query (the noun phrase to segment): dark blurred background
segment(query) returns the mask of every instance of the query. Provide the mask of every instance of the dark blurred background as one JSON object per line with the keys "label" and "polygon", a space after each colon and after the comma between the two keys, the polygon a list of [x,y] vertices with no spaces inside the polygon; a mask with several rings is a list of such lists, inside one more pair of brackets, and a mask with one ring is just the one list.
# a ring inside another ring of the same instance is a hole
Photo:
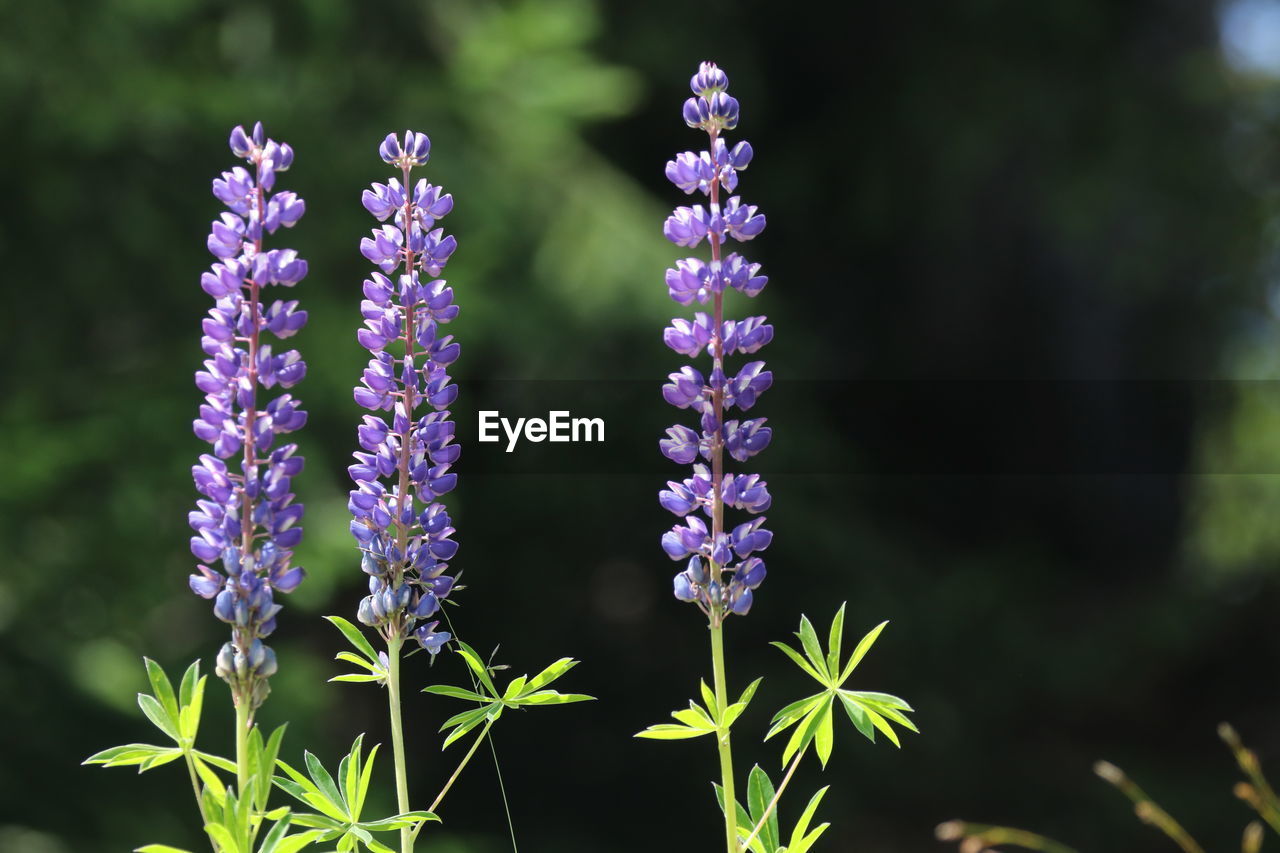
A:
{"label": "dark blurred background", "polygon": [[[630,735],[682,705],[711,668],[701,617],[673,599],[659,535],[672,524],[654,494],[678,469],[657,456],[656,437],[679,416],[661,403],[657,386],[684,361],[660,343],[669,316],[662,271],[682,253],[661,238],[662,217],[685,198],[662,177],[666,159],[702,143],[678,112],[699,59],[727,68],[756,157],[740,188],[771,224],[744,252],[772,277],[758,301],[730,300],[730,312],[770,315],[775,390],[759,404],[775,428],[774,448],[753,460],[772,485],[770,575],[750,616],[729,624],[730,682],[767,679],[734,735],[739,770],[777,764],[778,748],[757,743],[772,713],[807,687],[767,641],[786,638],[803,611],[822,623],[847,599],[851,632],[893,619],[857,681],[910,699],[922,731],[898,751],[844,730],[827,773],[804,767],[783,820],[826,783],[824,851],[931,851],[934,824],[956,816],[1037,828],[1085,850],[1161,851],[1167,845],[1088,769],[1101,756],[1121,765],[1213,849],[1233,849],[1248,812],[1229,792],[1237,774],[1213,727],[1227,718],[1280,774],[1277,614],[1280,603],[1280,286],[1280,2],[858,2],[840,13],[748,2],[240,2],[104,0],[6,4],[0,14],[0,254],[6,298],[0,333],[0,851],[22,853],[121,851],[152,840],[200,849],[191,795],[176,764],[145,775],[77,766],[92,751],[153,736],[134,703],[145,653],[173,670],[214,653],[226,632],[186,586],[190,464],[205,447],[192,436],[207,224],[219,211],[208,181],[231,164],[226,131],[259,118],[298,155],[280,184],[307,199],[308,216],[281,240],[310,259],[311,275],[295,292],[312,319],[296,340],[311,369],[298,391],[312,417],[299,439],[309,468],[295,483],[309,513],[298,560],[310,570],[273,639],[282,665],[261,722],[291,721],[285,755],[310,747],[332,764],[358,731],[385,742],[384,696],[372,686],[326,684],[340,638],[319,616],[353,613],[363,585],[346,528],[346,469],[359,413],[350,396],[365,358],[354,339],[364,262],[357,243],[374,223],[358,203],[362,187],[389,174],[374,151],[383,134],[410,126],[433,136],[429,177],[455,193],[459,250],[447,276],[458,293],[464,439],[479,407],[542,415],[541,395],[608,418],[606,446],[535,457],[468,442],[451,498],[468,586],[452,614],[463,637],[523,673],[564,653],[585,660],[564,684],[601,701],[515,716],[495,736],[517,838],[524,851],[712,850],[719,841],[712,744],[637,742]],[[451,795],[425,849],[477,853],[510,849],[493,762],[478,759]],[[409,692],[413,790],[435,790],[458,758],[433,735],[452,704]],[[229,750],[230,704],[216,679],[206,704],[205,745]],[[456,656],[407,664],[408,685],[465,679]],[[380,771],[381,808],[390,808],[390,759]]]}

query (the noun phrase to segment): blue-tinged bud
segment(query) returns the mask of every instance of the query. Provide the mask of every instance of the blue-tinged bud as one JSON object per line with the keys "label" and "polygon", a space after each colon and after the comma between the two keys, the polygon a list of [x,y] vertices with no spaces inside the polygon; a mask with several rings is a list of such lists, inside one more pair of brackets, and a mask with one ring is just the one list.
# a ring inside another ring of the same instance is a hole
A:
{"label": "blue-tinged bud", "polygon": [[401,154],[401,150],[398,138],[395,133],[390,133],[384,139],[379,148],[379,152],[382,159],[389,164],[393,163]]}
{"label": "blue-tinged bud", "polygon": [[374,609],[374,596],[370,595],[363,598],[359,604],[357,616],[359,621],[367,626],[374,627],[378,625],[379,621]]}
{"label": "blue-tinged bud", "polygon": [[215,674],[225,680],[230,680],[234,674],[235,668],[235,648],[230,642],[226,642],[220,649],[216,658]]}
{"label": "blue-tinged bud", "polygon": [[257,674],[263,679],[268,678],[275,674],[278,668],[277,660],[274,650],[269,647],[264,647],[264,653],[263,658],[257,669]]}
{"label": "blue-tinged bud", "polygon": [[705,61],[700,64],[698,72],[691,78],[690,87],[694,94],[708,97],[717,92],[727,89],[729,83],[727,75],[713,62]]}
{"label": "blue-tinged bud", "polygon": [[232,131],[229,138],[229,145],[232,151],[237,157],[246,158],[250,155],[251,151],[250,143],[243,126],[236,126]]}
{"label": "blue-tinged bud", "polygon": [[710,119],[710,107],[706,98],[687,98],[683,108],[683,117],[687,125],[694,128],[701,128]]}
{"label": "blue-tinged bud", "polygon": [[736,99],[723,92],[718,92],[709,99],[707,111],[711,119],[715,121],[717,127],[730,130],[737,127],[739,115],[739,105]]}
{"label": "blue-tinged bud", "polygon": [[708,579],[707,571],[700,557],[694,556],[689,561],[686,568],[686,572],[692,582],[698,584],[705,584]]}
{"label": "blue-tinged bud", "polygon": [[248,654],[248,667],[256,671],[260,668],[266,657],[266,647],[260,640],[255,638],[250,644]]}
{"label": "blue-tinged bud", "polygon": [[214,610],[215,616],[220,620],[227,623],[234,623],[236,620],[236,608],[237,604],[235,596],[231,588],[225,588],[215,597]]}
{"label": "blue-tinged bud", "polygon": [[688,574],[684,572],[674,575],[674,595],[679,600],[689,602],[696,600],[697,594]]}

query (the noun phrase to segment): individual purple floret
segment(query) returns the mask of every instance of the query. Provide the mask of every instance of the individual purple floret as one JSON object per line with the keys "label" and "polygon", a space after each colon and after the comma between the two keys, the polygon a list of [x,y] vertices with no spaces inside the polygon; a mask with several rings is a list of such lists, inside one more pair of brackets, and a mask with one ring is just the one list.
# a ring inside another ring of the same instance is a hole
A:
{"label": "individual purple floret", "polygon": [[411,185],[410,171],[428,161],[430,142],[425,134],[406,131],[403,140],[390,133],[378,149],[384,161],[400,169],[402,175],[363,192],[363,206],[380,221],[392,220],[361,241],[361,254],[380,268],[364,282],[363,325],[356,337],[373,355],[353,396],[358,404],[376,414],[366,415],[358,431],[359,451],[348,471],[357,486],[350,492],[351,530],[362,551],[362,568],[369,577],[370,594],[359,603],[358,620],[381,631],[386,639],[415,637],[433,656],[450,640],[450,633],[436,630],[439,621],[429,621],[453,588],[454,578],[444,573],[458,548],[447,510],[438,499],[455,487],[456,475],[448,471],[460,454],[448,409],[458,394],[445,368],[459,357],[460,348],[450,335],[439,335],[439,327],[458,316],[451,289],[438,276],[456,247],[456,240],[434,224],[452,210],[453,198],[422,179]]}
{"label": "individual purple floret", "polygon": [[[273,632],[280,607],[273,593],[293,591],[303,581],[303,568],[291,566],[292,550],[302,538],[303,505],[294,502],[290,481],[304,468],[295,443],[274,446],[276,436],[300,429],[308,417],[289,393],[266,400],[260,389],[291,388],[304,377],[307,368],[295,349],[276,353],[261,335],[264,331],[285,340],[304,326],[307,316],[295,300],[278,300],[265,307],[260,300],[261,289],[270,285],[292,287],[307,274],[307,264],[293,249],[265,249],[264,236],[294,225],[305,212],[305,203],[290,191],[271,193],[278,173],[288,170],[294,157],[290,146],[265,138],[260,122],[249,135],[239,126],[230,133],[230,149],[250,167],[237,166],[213,181],[213,194],[228,208],[212,226],[206,245],[217,260],[202,277],[201,286],[216,302],[203,323],[202,348],[208,357],[194,382],[207,395],[193,426],[196,435],[214,447],[192,470],[197,491],[205,497],[189,515],[192,553],[202,562],[189,580],[192,591],[214,601],[215,616],[232,626],[232,637],[217,654],[216,673],[230,684],[235,703],[256,710],[269,692],[268,679],[276,670],[275,654],[262,640]],[[231,457],[239,457],[239,466],[227,466]]]}
{"label": "individual purple floret", "polygon": [[679,260],[665,275],[670,297],[680,305],[711,303],[712,313],[697,312],[692,319],[676,318],[664,332],[664,341],[673,351],[694,358],[706,353],[712,359],[709,373],[688,365],[671,374],[662,394],[671,405],[698,413],[700,431],[677,423],[660,443],[661,453],[684,466],[700,457],[711,465],[695,463],[691,479],[670,482],[658,497],[662,506],[685,520],[662,537],[662,548],[672,560],[687,560],[686,569],[674,577],[674,592],[677,599],[694,602],[717,627],[729,613],[746,614],[766,573],[764,562],[753,553],[766,549],[772,538],[761,516],[725,531],[725,505],[754,515],[766,511],[771,502],[766,483],[756,475],[724,472],[724,453],[742,463],[766,447],[772,435],[765,418],[725,419],[729,410],[749,411],[773,380],[763,361],[748,362],[731,376],[726,369],[725,356],[755,353],[772,339],[773,330],[764,317],[724,320],[723,299],[729,288],[753,298],[767,283],[758,266],[736,253],[721,254],[727,239],[745,243],[764,231],[765,217],[735,195],[721,203],[721,191],[734,192],[754,153],[745,140],[730,147],[719,135],[738,126],[739,103],[727,94],[728,78],[713,62],[703,62],[691,81],[692,95],[682,109],[687,125],[708,132],[708,150],[680,154],[666,165],[666,176],[685,194],[701,193],[709,203],[677,208],[664,224],[664,235],[677,246],[696,248],[706,239],[710,247],[710,260],[692,257]]}

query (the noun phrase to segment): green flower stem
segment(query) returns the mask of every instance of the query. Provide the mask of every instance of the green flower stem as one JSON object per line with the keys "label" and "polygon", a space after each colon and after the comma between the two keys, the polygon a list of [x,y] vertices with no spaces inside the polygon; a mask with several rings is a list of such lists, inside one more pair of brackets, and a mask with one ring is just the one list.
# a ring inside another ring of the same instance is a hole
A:
{"label": "green flower stem", "polygon": [[[235,732],[237,779],[237,795],[242,801],[245,796],[251,796],[249,780],[248,751],[248,738],[252,723],[252,717],[248,704],[248,700],[245,696],[243,700],[235,704]],[[246,825],[244,844],[244,850],[252,850],[252,829]]]}
{"label": "green flower stem", "polygon": [[[201,820],[202,829],[210,823],[204,806],[199,781],[193,757],[189,749],[184,749],[184,758],[191,780]],[[210,839],[214,853],[219,853],[219,848],[215,840]]]}
{"label": "green flower stem", "polygon": [[[717,733],[717,739],[725,804],[726,850],[730,853],[737,853],[741,849],[737,843],[737,821],[733,766],[729,732],[727,728]],[[722,709],[728,707],[723,644],[723,624],[714,620],[710,628],[712,651],[714,688],[718,707]]]}
{"label": "green flower stem", "polygon": [[[410,810],[401,711],[400,688],[400,655],[403,639],[398,637],[388,641],[388,655],[389,661],[387,685],[394,765],[395,769],[398,812],[403,813]],[[413,853],[415,834],[407,827],[401,829],[401,853]]]}
{"label": "green flower stem", "polygon": [[805,747],[798,751],[782,781],[758,822],[744,841],[741,846],[743,850],[748,850],[752,841],[757,837],[776,808],[784,791],[789,783],[795,771],[808,749],[810,744],[806,743]]}
{"label": "green flower stem", "polygon": [[[488,734],[496,719],[491,717],[486,723],[468,751],[428,809],[427,811],[434,813],[477,750]],[[426,821],[422,821],[412,830],[412,834],[415,838]]]}

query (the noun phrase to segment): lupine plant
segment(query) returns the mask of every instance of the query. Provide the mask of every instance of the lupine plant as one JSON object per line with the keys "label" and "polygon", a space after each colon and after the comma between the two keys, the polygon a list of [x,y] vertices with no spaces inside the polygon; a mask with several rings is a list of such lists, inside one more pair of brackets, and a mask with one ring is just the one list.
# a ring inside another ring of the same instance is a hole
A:
{"label": "lupine plant", "polygon": [[[356,650],[336,656],[362,669],[330,680],[375,682],[387,686],[399,813],[379,820],[363,815],[378,746],[367,751],[360,734],[333,774],[309,750],[303,753],[305,773],[279,758],[285,726],[264,736],[253,718],[268,694],[278,661],[264,640],[274,632],[281,607],[274,594],[295,590],[305,575],[291,560],[301,537],[302,504],[295,503],[290,484],[304,464],[293,443],[276,446],[276,437],[302,428],[307,417],[289,393],[266,399],[272,388],[289,389],[303,378],[306,369],[297,351],[274,353],[263,332],[284,340],[303,327],[307,316],[293,299],[262,303],[263,287],[296,285],[307,273],[307,264],[291,249],[267,248],[266,238],[300,220],[306,206],[293,192],[273,192],[277,174],[290,168],[293,149],[266,137],[260,123],[249,133],[239,126],[230,133],[231,150],[250,165],[225,172],[213,184],[213,193],[228,209],[213,225],[206,245],[217,260],[200,282],[216,303],[203,323],[204,369],[196,373],[196,384],[206,395],[193,431],[213,447],[192,470],[200,500],[190,516],[192,552],[200,562],[188,582],[194,592],[212,601],[215,616],[232,627],[230,638],[216,655],[216,674],[228,684],[235,711],[235,761],[195,748],[207,679],[194,662],[175,688],[158,663],[144,661],[153,693],[139,695],[139,707],[174,745],[130,744],[98,752],[85,763],[138,767],[140,772],[183,759],[213,853],[292,853],[320,843],[327,850],[396,853],[374,834],[398,831],[402,853],[412,850],[415,840],[504,710],[592,699],[547,688],[578,662],[564,657],[531,678],[520,675],[499,689],[493,667],[466,643],[455,642],[471,678],[471,688],[435,685],[425,691],[463,700],[472,706],[444,722],[444,748],[482,726],[465,757],[426,810],[410,811],[400,701],[402,644],[413,639],[433,657],[454,638],[429,619],[456,586],[447,564],[457,550],[449,517],[439,499],[455,485],[449,466],[459,457],[447,408],[458,394],[444,368],[459,356],[459,346],[437,330],[458,314],[450,288],[436,278],[457,244],[432,225],[452,207],[452,198],[422,180],[410,189],[409,171],[426,162],[430,144],[425,134],[406,132],[403,144],[392,134],[381,145],[383,160],[400,168],[402,176],[365,193],[364,204],[377,218],[394,220],[361,243],[361,251],[381,269],[365,282],[359,342],[374,354],[354,399],[367,410],[392,412],[390,424],[374,413],[360,425],[349,508],[370,592],[356,608],[359,621],[375,629],[387,647],[377,652],[355,624],[329,616]],[[292,796],[295,806],[269,807],[274,789]],[[147,853],[186,853],[170,846],[155,843],[138,849]]]}
{"label": "lupine plant", "polygon": [[[804,853],[829,825],[810,826],[826,788],[813,795],[784,844],[777,813],[778,803],[811,746],[824,768],[833,750],[833,721],[838,704],[861,733],[874,742],[877,731],[899,746],[894,724],[916,731],[906,714],[912,710],[905,701],[887,694],[852,690],[844,686],[886,624],[879,624],[861,639],[848,661],[842,660],[843,604],[830,625],[828,649],[824,652],[811,622],[801,616],[800,651],[780,642],[774,644],[823,689],[777,712],[765,740],[792,729],[781,756],[785,774],[777,789],[758,764],[748,775],[746,808],[737,800],[730,731],[755,694],[761,679],[756,679],[731,703],[725,667],[724,626],[730,615],[746,616],[767,571],[759,554],[771,544],[773,534],[763,526],[771,500],[766,483],[756,474],[725,471],[725,455],[742,464],[766,448],[772,435],[764,417],[732,416],[752,409],[773,378],[762,361],[747,361],[730,377],[727,357],[754,354],[773,339],[773,329],[764,316],[725,320],[725,297],[731,290],[753,298],[764,289],[768,277],[736,251],[725,253],[727,241],[746,242],[765,230],[765,217],[735,194],[722,202],[721,193],[734,193],[754,153],[749,142],[739,141],[731,147],[721,134],[738,127],[739,103],[727,93],[728,76],[712,62],[703,62],[690,82],[693,95],[683,103],[684,123],[708,134],[707,150],[681,153],[666,165],[666,176],[686,194],[701,193],[708,203],[678,207],[664,224],[664,234],[674,245],[692,249],[707,241],[710,258],[682,258],[666,274],[667,293],[679,305],[710,305],[711,310],[673,320],[663,333],[667,347],[690,358],[711,357],[709,374],[689,365],[671,374],[662,391],[667,403],[698,414],[698,430],[680,423],[668,429],[659,450],[674,463],[693,466],[691,478],[672,482],[658,494],[661,505],[683,520],[660,540],[667,557],[686,564],[674,578],[674,597],[693,604],[707,620],[710,636],[713,687],[702,681],[699,701],[671,714],[677,722],[652,726],[637,735],[660,740],[714,736],[719,754],[720,782],[713,787],[724,816],[726,850],[760,853]],[[755,516],[729,526],[727,509]]]}
{"label": "lupine plant", "polygon": [[[414,641],[434,658],[453,637],[434,619],[457,586],[448,565],[459,549],[451,519],[441,498],[454,488],[458,476],[449,470],[460,454],[449,409],[459,393],[446,370],[460,355],[460,345],[439,329],[459,315],[452,289],[439,277],[458,243],[435,224],[453,209],[453,197],[421,177],[414,184],[411,171],[428,163],[431,144],[427,134],[406,130],[402,139],[390,133],[378,148],[383,161],[401,173],[364,191],[362,205],[384,225],[360,242],[360,253],[379,268],[364,281],[358,341],[372,356],[354,393],[355,402],[368,411],[356,433],[360,448],[349,471],[355,485],[349,494],[350,528],[358,546],[369,589],[356,611],[359,622],[375,630],[386,649],[376,653],[357,627],[341,617],[329,617],[356,649],[338,656],[364,670],[339,676],[335,680],[377,682],[387,687],[398,805],[402,814],[409,811],[400,672],[404,643]],[[483,724],[470,750],[426,811],[433,813],[504,709],[582,701],[592,697],[544,689],[578,662],[564,657],[531,679],[521,675],[499,692],[491,677],[492,670],[474,649],[459,641],[457,649],[471,671],[471,689],[438,684],[425,690],[478,704],[446,721],[445,747]],[[401,850],[409,853],[425,820],[401,830]]]}

